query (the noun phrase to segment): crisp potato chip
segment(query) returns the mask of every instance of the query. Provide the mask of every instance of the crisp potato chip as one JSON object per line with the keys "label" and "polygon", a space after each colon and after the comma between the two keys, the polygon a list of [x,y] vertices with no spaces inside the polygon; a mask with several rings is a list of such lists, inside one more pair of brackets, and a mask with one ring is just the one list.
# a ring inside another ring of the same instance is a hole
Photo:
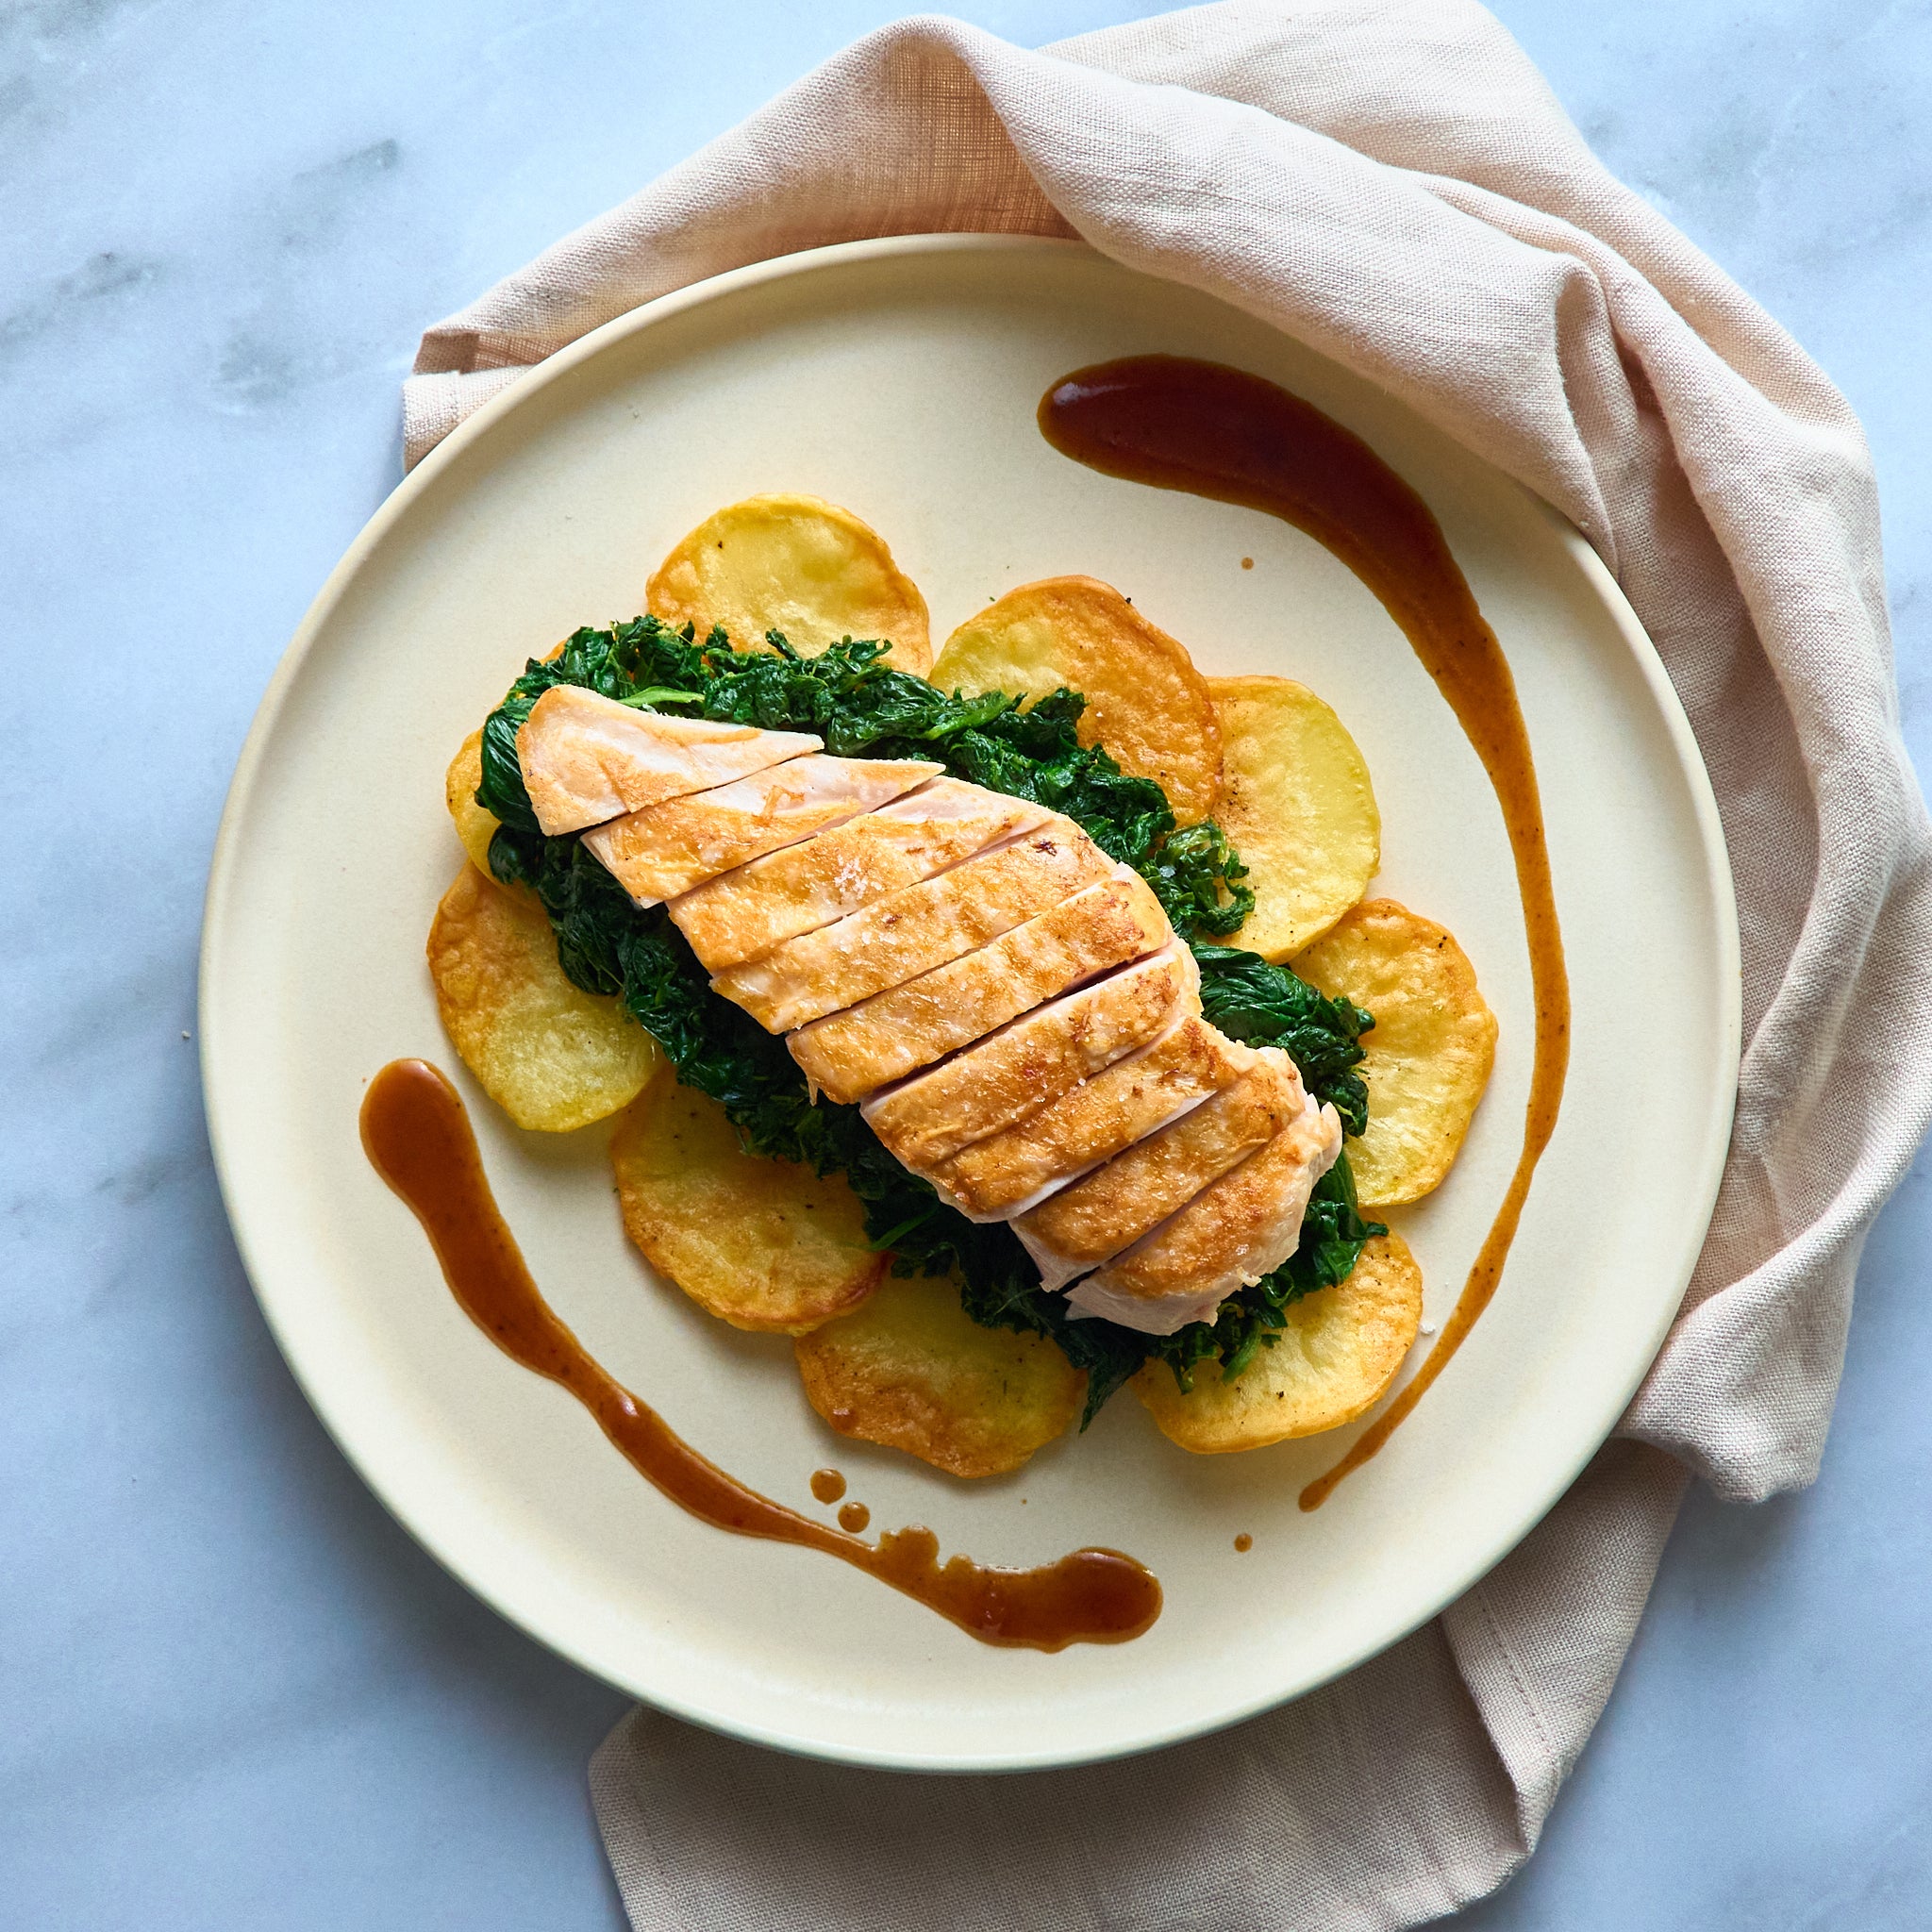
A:
{"label": "crisp potato chip", "polygon": [[1090,576],[1065,576],[1034,582],[1010,591],[956,628],[929,674],[941,689],[974,693],[997,690],[1040,698],[1063,686],[1083,692],[1088,701],[1077,729],[1082,745],[1102,742],[1125,772],[1160,782],[1181,824],[1194,824],[1209,815],[1221,782],[1221,734],[1208,687],[1181,644],[1148,622],[1120,591]]}
{"label": "crisp potato chip", "polygon": [[801,1333],[862,1303],[884,1275],[889,1257],[869,1247],[860,1206],[842,1176],[817,1177],[807,1167],[759,1157],[745,1150],[722,1107],[704,1093],[679,1084],[667,1065],[619,1125],[609,1146],[625,1230],[654,1268],[712,1314],[741,1329]]}
{"label": "crisp potato chip", "polygon": [[1052,1342],[1041,1337],[981,1327],[963,1313],[956,1282],[945,1279],[888,1280],[862,1308],[796,1340],[794,1346],[805,1391],[814,1409],[840,1434],[901,1449],[936,1467],[965,1478],[1014,1471],[1078,1417],[1087,1381]]}
{"label": "crisp potato chip", "polygon": [[1472,963],[1447,930],[1389,899],[1356,906],[1323,939],[1293,959],[1294,971],[1329,995],[1343,993],[1374,1015],[1375,1026],[1361,1036],[1370,1115],[1367,1132],[1347,1148],[1359,1198],[1367,1208],[1391,1207],[1415,1201],[1441,1183],[1457,1156],[1491,1071],[1498,1023],[1480,993]]}
{"label": "crisp potato chip", "polygon": [[1370,1239],[1347,1280],[1306,1296],[1287,1308],[1287,1325],[1229,1382],[1212,1361],[1194,1368],[1191,1391],[1182,1392],[1169,1366],[1151,1361],[1136,1375],[1133,1387],[1164,1435],[1182,1448],[1200,1455],[1237,1452],[1332,1429],[1363,1413],[1388,1388],[1418,1334],[1423,1304],[1422,1272],[1403,1239],[1391,1235]]}
{"label": "crisp potato chip", "polygon": [[464,1063],[519,1127],[561,1133],[584,1126],[621,1109],[639,1094],[661,1058],[654,1041],[612,998],[589,995],[568,981],[558,962],[555,937],[541,907],[526,890],[503,886],[467,862],[437,908],[426,954],[443,1024]]}
{"label": "crisp potato chip", "polygon": [[1256,909],[1227,942],[1278,962],[1303,948],[1359,900],[1379,865],[1380,820],[1365,760],[1335,712],[1308,688],[1289,679],[1259,675],[1208,680],[1222,731],[1222,789],[1212,811],[1250,871],[1245,882],[1256,893]]}
{"label": "crisp potato chip", "polygon": [[481,753],[482,732],[480,727],[467,738],[448,768],[445,783],[446,803],[461,842],[473,862],[487,876],[491,875],[488,849],[501,822],[476,802],[475,793],[481,782]]}
{"label": "crisp potato chip", "polygon": [[647,608],[672,625],[694,624],[700,637],[721,624],[738,650],[763,649],[766,631],[776,628],[801,654],[813,655],[846,638],[888,640],[892,668],[923,676],[932,663],[927,608],[916,586],[897,568],[883,539],[849,510],[808,495],[774,494],[749,498],[716,512],[675,545],[647,585]]}

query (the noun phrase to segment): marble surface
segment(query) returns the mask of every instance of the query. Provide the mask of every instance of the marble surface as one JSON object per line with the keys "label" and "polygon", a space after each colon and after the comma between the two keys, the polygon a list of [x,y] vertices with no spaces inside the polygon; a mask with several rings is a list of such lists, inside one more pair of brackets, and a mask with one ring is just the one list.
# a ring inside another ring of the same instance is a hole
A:
{"label": "marble surface", "polygon": [[[0,626],[42,727],[10,741],[0,1048],[6,1141],[0,1318],[0,1924],[69,1925],[614,1928],[623,1923],[584,1801],[583,1764],[624,1701],[525,1641],[448,1579],[390,1522],[322,1435],[262,1328],[229,1241],[207,1157],[191,1035],[201,887],[227,776],[264,680],[325,573],[398,476],[396,386],[419,328],[675,160],[891,9],[863,0],[668,7],[652,0],[349,0],[270,9],[231,0],[10,0],[0,18]],[[1923,1318],[1932,1182],[1923,1162],[1871,1238],[1836,1433],[1818,1486],[1754,1511],[1690,1503],[1615,1700],[1524,1876],[1467,1917],[1487,1931],[1761,1926],[1882,1932],[1922,1924],[1932,1884],[1932,1531],[1926,1517],[1932,1328]],[[1885,491],[1906,722],[1922,771],[1932,768],[1932,396],[1924,318],[1932,291],[1932,207],[1924,169],[1932,14],[1925,1],[1501,0],[1500,8],[1601,152],[1781,317],[1851,395],[1869,426]],[[963,8],[965,14],[1029,43],[1145,11],[1086,0]]]}

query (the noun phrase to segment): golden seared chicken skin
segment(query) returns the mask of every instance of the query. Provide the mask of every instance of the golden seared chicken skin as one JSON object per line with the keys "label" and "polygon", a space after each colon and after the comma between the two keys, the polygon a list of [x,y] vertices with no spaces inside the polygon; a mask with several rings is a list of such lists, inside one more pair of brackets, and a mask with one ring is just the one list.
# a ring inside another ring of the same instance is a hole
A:
{"label": "golden seared chicken skin", "polygon": [[721,785],[788,759],[822,750],[822,741],[814,736],[644,711],[577,687],[558,685],[542,693],[517,733],[517,757],[533,809],[545,835],[561,836],[675,797]]}
{"label": "golden seared chicken skin", "polygon": [[769,1032],[785,1033],[972,952],[1112,871],[1112,863],[1075,824],[1056,818],[920,884],[903,888],[824,927],[782,943],[759,958],[713,976],[712,988],[751,1013]]}
{"label": "golden seared chicken skin", "polygon": [[1139,1048],[1189,1013],[1199,1013],[1199,971],[1185,944],[1174,939],[1150,958],[1030,1009],[940,1065],[866,1102],[861,1111],[889,1152],[914,1172],[925,1172],[981,1139],[1024,1122],[1078,1084]]}
{"label": "golden seared chicken skin", "polygon": [[1018,1125],[979,1141],[925,1172],[944,1200],[973,1220],[989,1221],[1013,1219],[1070,1182],[1178,1118],[1241,1076],[1252,1066],[1256,1050],[1229,1041],[1205,1021],[1187,1014],[1154,1040],[1071,1090]]}
{"label": "golden seared chicken skin", "polygon": [[1300,1115],[1260,1150],[1250,1156],[1114,1259],[1076,1282],[1067,1292],[1070,1305],[1083,1314],[1100,1316],[1149,1333],[1169,1334],[1191,1322],[1208,1318],[1226,1297],[1281,1266],[1296,1249],[1302,1218],[1314,1184],[1332,1165],[1342,1144],[1340,1122],[1332,1107],[1318,1106],[1310,1095]]}
{"label": "golden seared chicken skin", "polygon": [[736,868],[808,839],[909,791],[943,768],[930,762],[864,760],[807,754],[722,786],[647,807],[586,831],[583,841],[640,906],[648,907],[681,895]]}
{"label": "golden seared chicken skin", "polygon": [[1153,891],[1130,868],[1117,867],[1113,873],[971,953],[793,1032],[787,1044],[815,1088],[838,1102],[855,1102],[939,1060],[1089,979],[1156,951],[1170,941],[1171,927]]}
{"label": "golden seared chicken skin", "polygon": [[897,890],[919,883],[1008,838],[1031,830],[1053,815],[1044,808],[947,777],[938,777],[892,802],[801,844],[742,866],[688,892],[671,904],[669,912],[707,971],[714,974],[758,957],[789,939],[823,927]]}
{"label": "golden seared chicken skin", "polygon": [[830,758],[813,738],[649,714],[561,686],[541,698],[518,738],[526,784],[545,828],[590,829],[584,842],[640,904],[664,903],[722,993],[787,1042],[816,1092],[862,1107],[885,1148],[972,1220],[1013,1223],[1050,1289],[1066,1289],[1071,1309],[1159,1334],[1208,1316],[1225,1296],[1275,1268],[1293,1251],[1310,1189],[1336,1158],[1341,1135],[1334,1111],[1312,1103],[1285,1054],[1232,1041],[1201,1016],[1198,967],[1144,880],[1110,859],[1073,820],[945,775],[934,763]]}
{"label": "golden seared chicken skin", "polygon": [[1043,1286],[1056,1291],[1128,1247],[1294,1121],[1302,1112],[1307,1095],[1291,1058],[1278,1048],[1258,1048],[1257,1066],[1232,1085],[1018,1218],[1014,1229],[1040,1269]]}

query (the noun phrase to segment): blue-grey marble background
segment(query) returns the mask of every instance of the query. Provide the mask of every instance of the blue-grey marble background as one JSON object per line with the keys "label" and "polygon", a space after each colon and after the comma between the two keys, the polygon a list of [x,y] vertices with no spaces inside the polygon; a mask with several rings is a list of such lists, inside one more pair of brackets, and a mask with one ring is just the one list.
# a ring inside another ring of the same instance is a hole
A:
{"label": "blue-grey marble background", "polygon": [[[441,1573],[385,1515],[325,1438],[274,1352],[230,1244],[205,1146],[192,1032],[201,889],[228,774],[265,679],[325,572],[398,477],[397,388],[419,329],[673,162],[891,10],[879,0],[669,5],[624,0],[0,0],[0,628],[8,687],[0,1015],[0,1926],[615,1928],[622,1920],[587,1811],[583,1766],[623,1700],[525,1640]],[[1690,1501],[1613,1704],[1525,1875],[1469,1919],[1496,1932],[1762,1927],[1900,1932],[1932,1919],[1931,1324],[1924,1312],[1932,1192],[1923,1165],[1878,1224],[1867,1252],[1837,1429],[1817,1488],[1752,1511]],[[1871,433],[1884,492],[1907,727],[1923,772],[1932,758],[1932,7],[1927,0],[1495,0],[1598,150],[1787,324],[1853,398]],[[1029,44],[1151,10],[1098,0],[1016,0],[960,11]]]}

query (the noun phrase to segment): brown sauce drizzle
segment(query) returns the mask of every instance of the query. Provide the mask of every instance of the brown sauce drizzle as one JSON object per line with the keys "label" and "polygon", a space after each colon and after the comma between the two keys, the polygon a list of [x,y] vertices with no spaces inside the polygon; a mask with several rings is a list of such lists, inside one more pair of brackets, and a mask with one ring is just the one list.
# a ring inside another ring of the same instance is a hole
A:
{"label": "brown sauce drizzle", "polygon": [[997,1569],[958,1555],[941,1564],[937,1536],[924,1526],[886,1532],[874,1545],[810,1520],[745,1487],[693,1449],[592,1358],[539,1291],[491,1193],[463,1103],[444,1074],[425,1060],[402,1059],[385,1066],[371,1082],[360,1111],[361,1140],[372,1165],[421,1221],[454,1296],[469,1315],[513,1360],[564,1387],[589,1409],[617,1449],[667,1498],[703,1520],[732,1533],[794,1544],[838,1557],[912,1597],[988,1644],[1057,1651],[1074,1642],[1116,1642],[1138,1637],[1154,1624],[1161,1608],[1160,1584],[1140,1562],[1115,1551],[1088,1547],[1031,1571]]}
{"label": "brown sauce drizzle", "polygon": [[1062,454],[1108,475],[1243,506],[1280,517],[1323,544],[1360,577],[1400,626],[1476,751],[1498,799],[1512,851],[1529,952],[1535,1005],[1534,1056],[1522,1151],[1506,1194],[1450,1318],[1414,1376],[1335,1468],[1302,1491],[1301,1507],[1312,1510],[1389,1440],[1466,1339],[1496,1291],[1539,1159],[1554,1130],[1568,1069],[1570,997],[1536,774],[1524,723],[1507,661],[1426,504],[1369,445],[1307,402],[1255,375],[1221,365],[1161,355],[1126,358],[1076,371],[1049,389],[1038,408],[1041,434]]}
{"label": "brown sauce drizzle", "polygon": [[808,1481],[811,1493],[817,1501],[827,1505],[838,1502],[845,1493],[846,1481],[841,1473],[835,1469],[825,1468],[815,1471]]}
{"label": "brown sauce drizzle", "polygon": [[867,1506],[858,1501],[852,1501],[844,1504],[839,1512],[838,1520],[841,1528],[856,1535],[868,1527],[870,1521],[870,1512]]}
{"label": "brown sauce drizzle", "polygon": [[1235,1537],[1233,1545],[1236,1552],[1241,1554],[1247,1553],[1253,1549],[1253,1538],[1251,1534],[1241,1533]]}

